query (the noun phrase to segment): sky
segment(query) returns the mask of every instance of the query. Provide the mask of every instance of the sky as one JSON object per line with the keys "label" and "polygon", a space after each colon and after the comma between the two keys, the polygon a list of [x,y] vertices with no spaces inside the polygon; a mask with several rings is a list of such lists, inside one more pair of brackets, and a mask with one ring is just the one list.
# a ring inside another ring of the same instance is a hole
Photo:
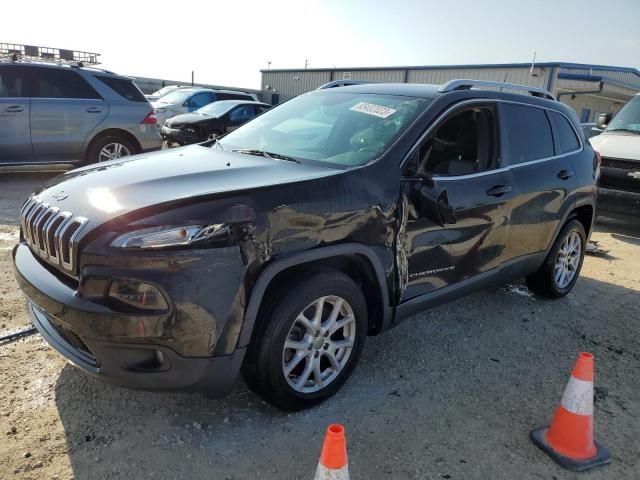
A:
{"label": "sky", "polygon": [[530,62],[537,51],[536,61],[560,61],[623,66],[640,68],[640,0],[530,0],[526,2],[497,0],[340,0],[248,0],[172,2],[162,0],[130,1],[21,0],[20,16],[14,21],[7,21],[5,8],[0,19],[0,41],[97,52],[102,54],[103,67],[125,75],[189,81],[194,70],[195,82],[256,89],[260,87],[260,69],[273,68],[303,68],[306,59],[310,68],[340,67]]}

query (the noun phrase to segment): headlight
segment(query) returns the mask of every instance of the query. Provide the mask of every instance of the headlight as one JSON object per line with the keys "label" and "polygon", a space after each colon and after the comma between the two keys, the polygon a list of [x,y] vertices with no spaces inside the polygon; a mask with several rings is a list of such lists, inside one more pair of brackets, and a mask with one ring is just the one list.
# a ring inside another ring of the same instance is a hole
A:
{"label": "headlight", "polygon": [[161,114],[166,112],[168,110],[165,108],[159,108],[155,109],[155,111],[156,114],[161,113]]}
{"label": "headlight", "polygon": [[131,232],[121,235],[114,240],[111,244],[112,247],[137,249],[155,249],[171,247],[187,246],[208,240],[228,238],[229,233],[229,227],[224,224],[215,224],[206,226],[195,225],[182,227],[168,226],[150,228]]}

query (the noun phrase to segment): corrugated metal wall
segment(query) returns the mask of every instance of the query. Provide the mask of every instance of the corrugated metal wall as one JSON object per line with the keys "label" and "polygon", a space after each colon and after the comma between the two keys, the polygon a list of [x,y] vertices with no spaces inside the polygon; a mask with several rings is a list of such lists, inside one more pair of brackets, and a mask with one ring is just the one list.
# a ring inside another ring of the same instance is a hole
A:
{"label": "corrugated metal wall", "polygon": [[334,70],[262,71],[262,90],[265,97],[274,92],[278,93],[280,102],[288,100],[296,96],[314,89],[330,81],[348,79],[387,83],[413,83],[442,84],[449,80],[464,78],[514,83],[543,88],[547,87],[552,68],[535,68],[531,73],[529,68],[471,68],[401,69],[359,70],[338,69]]}
{"label": "corrugated metal wall", "polygon": [[266,97],[275,92],[279,94],[281,102],[288,100],[303,93],[313,90],[322,85],[330,81],[331,71],[302,71],[288,71],[282,72],[272,71],[264,71],[262,75],[262,87],[263,95]]}
{"label": "corrugated metal wall", "polygon": [[382,83],[404,83],[405,70],[359,70],[355,71],[343,70],[334,70],[333,80],[341,80],[345,79],[360,80],[364,80]]}
{"label": "corrugated metal wall", "polygon": [[451,69],[415,70],[409,70],[407,80],[410,83],[418,83],[441,84],[453,79],[470,79],[492,81],[505,82],[542,88],[546,88],[547,84],[547,75],[551,69],[534,68],[533,73],[527,68],[453,68]]}

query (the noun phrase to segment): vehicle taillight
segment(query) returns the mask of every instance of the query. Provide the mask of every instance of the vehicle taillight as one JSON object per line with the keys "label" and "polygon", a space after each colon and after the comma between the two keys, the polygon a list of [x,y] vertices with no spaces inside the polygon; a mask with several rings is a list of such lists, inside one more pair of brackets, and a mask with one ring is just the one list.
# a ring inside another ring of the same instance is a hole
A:
{"label": "vehicle taillight", "polygon": [[157,124],[157,117],[155,111],[152,110],[143,120],[140,124]]}

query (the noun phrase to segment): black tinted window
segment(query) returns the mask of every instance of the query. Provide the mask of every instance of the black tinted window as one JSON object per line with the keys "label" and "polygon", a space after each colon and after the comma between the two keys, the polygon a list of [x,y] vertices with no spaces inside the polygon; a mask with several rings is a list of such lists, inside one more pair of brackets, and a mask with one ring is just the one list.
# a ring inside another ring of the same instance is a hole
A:
{"label": "black tinted window", "polygon": [[36,69],[31,69],[31,76],[34,90],[31,96],[43,98],[67,98],[90,99],[101,99],[100,95],[77,73],[66,69],[48,68],[38,68]]}
{"label": "black tinted window", "polygon": [[504,118],[507,132],[507,151],[509,162],[515,164],[554,156],[554,149],[551,129],[544,110],[539,108],[508,104],[503,104]]}
{"label": "black tinted window", "polygon": [[575,151],[581,146],[574,130],[567,119],[562,115],[556,112],[548,111],[548,114],[555,131],[557,144],[559,150],[559,154]]}
{"label": "black tinted window", "polygon": [[99,80],[108,86],[121,96],[131,101],[145,103],[147,101],[145,96],[133,82],[132,80],[103,76],[94,76]]}
{"label": "black tinted window", "polygon": [[0,67],[0,98],[13,97],[27,97],[23,72],[24,69],[17,67]]}
{"label": "black tinted window", "polygon": [[434,175],[440,176],[469,174],[494,169],[497,163],[497,139],[495,125],[495,111],[493,107],[484,106],[471,108],[456,112],[439,125],[420,146],[414,153],[408,165],[408,174],[422,177]]}

